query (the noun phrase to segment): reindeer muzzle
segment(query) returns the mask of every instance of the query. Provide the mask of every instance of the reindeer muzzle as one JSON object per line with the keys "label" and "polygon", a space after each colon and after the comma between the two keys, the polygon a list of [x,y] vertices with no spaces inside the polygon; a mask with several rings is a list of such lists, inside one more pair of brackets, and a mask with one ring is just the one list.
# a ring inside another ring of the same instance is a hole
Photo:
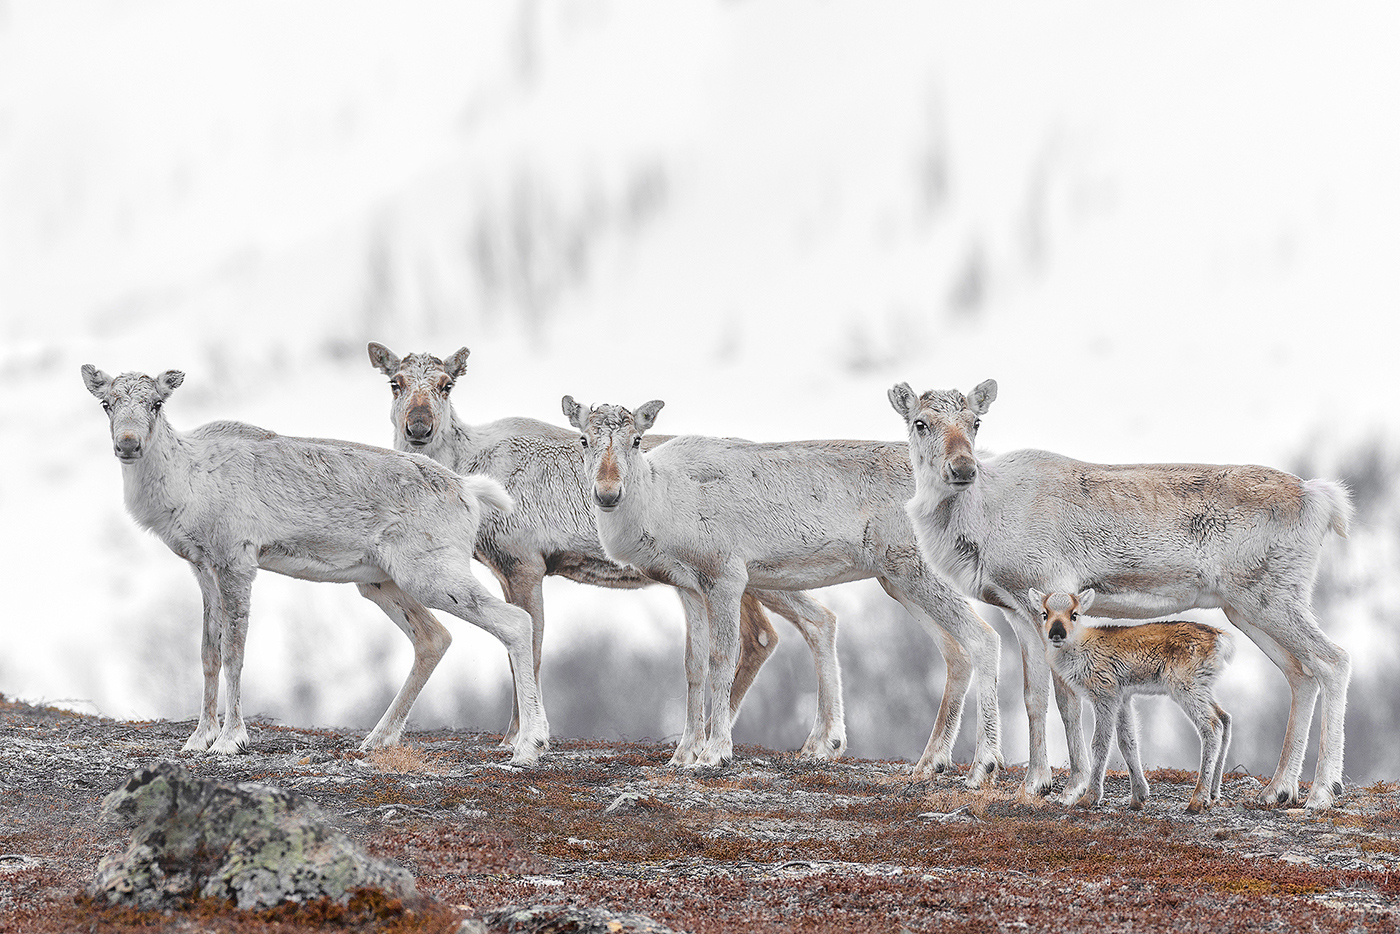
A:
{"label": "reindeer muzzle", "polygon": [[1057,621],[1049,627],[1047,635],[1050,642],[1057,648],[1061,646],[1068,636],[1067,630],[1062,624]]}
{"label": "reindeer muzzle", "polygon": [[960,456],[949,460],[944,468],[944,479],[947,484],[956,488],[965,488],[971,485],[977,477],[977,464],[971,457]]}
{"label": "reindeer muzzle", "polygon": [[435,427],[431,415],[411,411],[405,421],[404,430],[405,437],[408,442],[416,446],[427,444],[433,438]]}
{"label": "reindeer muzzle", "polygon": [[601,490],[595,487],[593,494],[594,501],[600,510],[607,512],[617,508],[623,496],[623,485],[619,485],[611,490]]}
{"label": "reindeer muzzle", "polygon": [[131,435],[125,435],[114,440],[114,453],[117,458],[124,463],[133,463],[140,459],[143,454],[142,445],[140,439]]}

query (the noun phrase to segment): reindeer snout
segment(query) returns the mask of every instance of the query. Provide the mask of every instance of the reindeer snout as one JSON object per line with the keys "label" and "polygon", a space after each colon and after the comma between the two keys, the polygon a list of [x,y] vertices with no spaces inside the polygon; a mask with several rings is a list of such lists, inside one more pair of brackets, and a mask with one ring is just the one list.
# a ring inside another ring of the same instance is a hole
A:
{"label": "reindeer snout", "polygon": [[1047,634],[1050,641],[1055,647],[1059,647],[1067,638],[1068,634],[1066,629],[1063,624],[1057,621],[1050,626]]}
{"label": "reindeer snout", "polygon": [[404,431],[407,440],[411,443],[419,445],[427,443],[431,439],[434,432],[434,425],[430,412],[416,411],[410,411],[405,421]]}
{"label": "reindeer snout", "polygon": [[593,496],[596,504],[603,510],[612,510],[619,504],[623,494],[623,487],[619,484],[618,486],[605,490],[595,487]]}
{"label": "reindeer snout", "polygon": [[142,455],[142,447],[140,439],[134,435],[122,435],[114,441],[114,453],[121,460],[125,462],[132,462],[139,459]]}
{"label": "reindeer snout", "polygon": [[951,486],[968,486],[975,480],[977,472],[977,466],[974,459],[964,456],[959,456],[949,460],[945,468],[945,481]]}

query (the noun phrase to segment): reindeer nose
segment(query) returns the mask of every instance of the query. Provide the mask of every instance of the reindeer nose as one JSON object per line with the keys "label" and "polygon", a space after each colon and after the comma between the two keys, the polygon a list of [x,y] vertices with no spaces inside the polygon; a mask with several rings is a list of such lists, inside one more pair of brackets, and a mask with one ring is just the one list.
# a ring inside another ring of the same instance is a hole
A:
{"label": "reindeer nose", "polygon": [[616,489],[607,491],[598,490],[595,486],[594,495],[595,502],[601,509],[614,509],[619,503],[623,494],[623,489],[620,484]]}
{"label": "reindeer nose", "polygon": [[114,454],[123,461],[133,461],[139,459],[142,454],[140,439],[133,435],[125,435],[114,441]]}
{"label": "reindeer nose", "polygon": [[405,434],[410,443],[423,444],[430,440],[433,433],[433,424],[430,418],[412,417],[405,423]]}
{"label": "reindeer nose", "polygon": [[977,471],[976,463],[972,458],[960,457],[952,460],[948,463],[946,481],[952,485],[967,486],[975,480]]}
{"label": "reindeer nose", "polygon": [[1064,626],[1060,623],[1056,622],[1049,628],[1048,637],[1052,643],[1058,646],[1061,643],[1067,638],[1067,632]]}

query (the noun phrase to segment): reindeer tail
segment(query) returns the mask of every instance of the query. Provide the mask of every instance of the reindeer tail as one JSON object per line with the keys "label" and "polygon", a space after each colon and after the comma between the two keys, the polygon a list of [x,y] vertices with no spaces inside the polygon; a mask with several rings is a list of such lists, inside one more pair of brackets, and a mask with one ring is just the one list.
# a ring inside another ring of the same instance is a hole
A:
{"label": "reindeer tail", "polygon": [[461,477],[463,492],[475,497],[479,503],[493,507],[503,514],[508,514],[514,509],[514,501],[506,490],[497,480],[482,474],[470,474]]}
{"label": "reindeer tail", "polygon": [[1327,524],[1339,537],[1346,538],[1355,512],[1349,491],[1345,485],[1339,481],[1320,479],[1311,479],[1303,482],[1304,500],[1304,511],[1320,510],[1326,518]]}

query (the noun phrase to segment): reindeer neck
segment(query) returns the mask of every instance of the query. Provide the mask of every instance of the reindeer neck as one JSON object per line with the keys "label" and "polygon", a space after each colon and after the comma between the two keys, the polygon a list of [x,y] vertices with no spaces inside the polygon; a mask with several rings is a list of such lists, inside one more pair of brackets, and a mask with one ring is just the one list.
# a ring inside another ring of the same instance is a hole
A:
{"label": "reindeer neck", "polygon": [[485,447],[479,440],[480,432],[460,418],[454,407],[449,406],[450,421],[439,442],[450,460],[444,460],[455,472],[463,474],[480,472],[479,465],[486,453]]}
{"label": "reindeer neck", "polygon": [[646,565],[654,554],[657,541],[655,530],[660,524],[653,520],[659,510],[664,509],[665,489],[664,479],[643,456],[637,470],[630,471],[626,482],[627,492],[614,512],[598,515],[598,532],[607,539],[604,543],[609,553],[640,561],[639,566]]}
{"label": "reindeer neck", "polygon": [[135,464],[122,465],[125,506],[142,527],[157,529],[169,520],[174,511],[187,501],[192,458],[189,442],[161,416],[143,455]]}

